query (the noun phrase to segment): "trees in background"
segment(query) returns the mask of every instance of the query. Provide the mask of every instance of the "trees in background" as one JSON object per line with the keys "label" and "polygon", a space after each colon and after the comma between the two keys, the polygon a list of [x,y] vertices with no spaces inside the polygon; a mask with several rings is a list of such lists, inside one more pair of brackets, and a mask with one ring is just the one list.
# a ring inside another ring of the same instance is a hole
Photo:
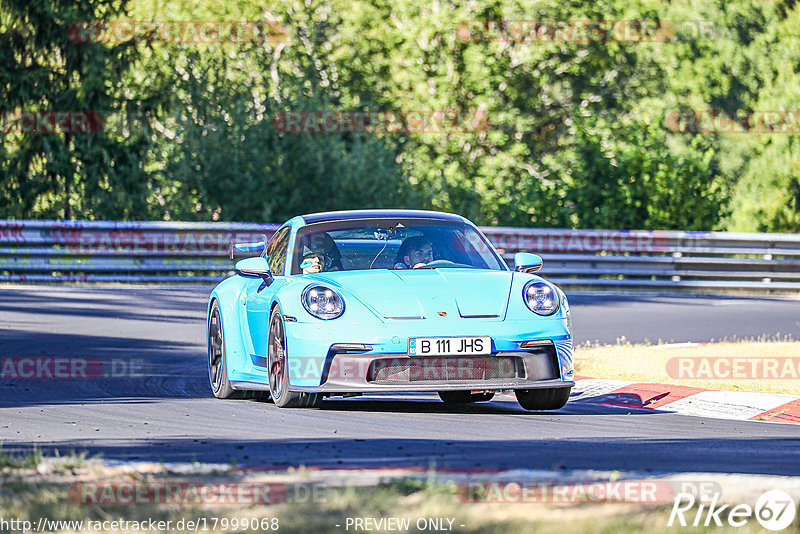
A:
{"label": "trees in background", "polygon": [[[157,93],[132,91],[133,86],[120,83],[137,63],[142,48],[130,43],[113,44],[81,43],[74,33],[70,35],[70,23],[100,19],[117,19],[127,16],[124,3],[117,0],[4,0],[0,7],[0,109],[3,115],[0,131],[0,216],[14,218],[72,218],[91,217],[136,218],[147,212],[146,207],[151,191],[152,178],[144,170],[145,156],[153,142],[146,128],[137,128],[126,132],[112,131],[102,127],[101,118],[110,115],[154,115],[163,97]],[[39,133],[55,126],[54,111],[64,115],[63,133]]]}
{"label": "trees in background", "polygon": [[[0,217],[145,218],[183,220],[280,220],[305,211],[387,206],[432,208],[458,212],[481,223],[523,226],[796,231],[800,228],[800,189],[796,135],[681,132],[670,131],[667,117],[678,110],[799,110],[795,88],[800,83],[798,33],[800,10],[791,3],[766,3],[758,0],[716,1],[708,5],[604,0],[589,5],[571,0],[532,5],[521,0],[455,1],[286,0],[266,8],[257,2],[137,1],[126,14],[124,0],[81,0],[70,2],[13,1],[0,5],[1,49],[0,84],[11,96],[3,104],[9,108],[98,109],[127,118],[121,126],[88,136],[4,134],[0,150]],[[64,25],[76,20],[122,18],[133,20],[275,20],[288,29],[288,38],[265,42],[192,44],[183,42],[76,43],[65,36]],[[476,110],[488,119],[488,127],[469,132],[386,134],[354,133],[280,133],[272,121],[283,110],[327,110],[380,111]],[[569,40],[527,42],[464,30],[486,20],[658,20],[666,39],[653,42]]]}

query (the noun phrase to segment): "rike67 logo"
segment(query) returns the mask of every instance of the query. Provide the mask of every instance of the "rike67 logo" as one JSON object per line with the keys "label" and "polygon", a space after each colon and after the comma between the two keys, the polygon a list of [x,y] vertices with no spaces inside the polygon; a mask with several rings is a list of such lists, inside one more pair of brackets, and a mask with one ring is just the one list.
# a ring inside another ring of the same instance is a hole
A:
{"label": "rike67 logo", "polygon": [[714,493],[710,496],[706,495],[698,497],[689,493],[680,493],[676,495],[667,526],[679,525],[684,526],[722,526],[725,521],[732,527],[740,527],[745,525],[754,517],[763,528],[772,531],[780,531],[790,526],[795,518],[797,510],[795,502],[789,494],[780,490],[772,490],[766,492],[759,497],[754,508],[747,504],[739,504],[732,507],[728,504],[720,504],[720,493]]}

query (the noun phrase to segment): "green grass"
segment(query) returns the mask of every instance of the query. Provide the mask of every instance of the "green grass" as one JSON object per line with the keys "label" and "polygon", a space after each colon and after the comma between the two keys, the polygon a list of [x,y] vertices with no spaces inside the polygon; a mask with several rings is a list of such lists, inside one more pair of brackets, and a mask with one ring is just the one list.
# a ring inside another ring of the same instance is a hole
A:
{"label": "green grass", "polygon": [[42,461],[43,455],[40,449],[36,447],[24,454],[20,455],[13,455],[5,452],[2,448],[2,444],[0,444],[0,469],[8,468],[9,469],[35,469],[39,464]]}
{"label": "green grass", "polygon": [[[4,451],[0,442],[0,470],[8,470],[35,469],[44,463],[49,470],[68,470],[77,469],[85,466],[89,460],[89,455],[87,451],[78,451],[72,450],[65,455],[61,455],[56,449],[51,456],[46,456],[39,447],[34,447],[30,450],[21,454],[11,454]],[[100,457],[94,456],[95,459]]]}
{"label": "green grass", "polygon": [[680,359],[702,359],[713,362],[715,358],[800,358],[800,342],[787,338],[762,338],[754,340],[724,340],[718,343],[671,347],[663,344],[650,345],[628,343],[623,339],[614,345],[589,344],[575,347],[575,374],[589,377],[682,385],[717,390],[791,394],[800,394],[800,378],[780,379],[767,378],[707,377],[689,379],[672,376],[668,371],[668,362]]}

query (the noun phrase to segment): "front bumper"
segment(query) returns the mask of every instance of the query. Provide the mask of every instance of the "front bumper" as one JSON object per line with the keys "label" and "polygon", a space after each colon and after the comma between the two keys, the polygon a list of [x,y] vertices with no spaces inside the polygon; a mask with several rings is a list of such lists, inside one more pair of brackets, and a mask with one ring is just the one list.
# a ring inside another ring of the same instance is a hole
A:
{"label": "front bumper", "polygon": [[[350,324],[336,321],[286,322],[290,390],[297,391],[361,392],[366,391],[425,391],[477,389],[523,389],[539,387],[570,387],[573,383],[572,341],[567,320],[555,317],[530,320],[483,321],[479,320],[396,321],[382,325]],[[483,357],[486,361],[477,364],[476,371],[493,364],[493,358],[516,357],[522,360],[524,374],[492,376],[494,375],[466,376],[464,380],[454,380],[452,376],[442,375],[442,380],[414,380],[400,381],[374,380],[368,374],[371,365],[378,360],[392,359],[399,365],[407,356],[408,338],[413,337],[436,337],[441,336],[488,336],[492,338],[492,354]],[[541,340],[550,344],[552,351],[549,372],[536,371],[535,358],[528,354],[532,349],[521,347],[524,341]],[[336,347],[364,344],[365,350],[337,350]]]}
{"label": "front bumper", "polygon": [[530,349],[479,356],[414,357],[403,354],[364,354],[353,350],[353,346],[333,346],[327,357],[320,386],[290,386],[291,391],[338,393],[397,391],[487,390],[548,388],[574,386],[574,381],[563,379],[555,345],[549,343]]}
{"label": "front bumper", "polygon": [[519,389],[545,389],[571,387],[575,386],[575,381],[563,381],[559,379],[525,383],[507,383],[502,381],[479,383],[440,383],[434,387],[433,385],[411,384],[403,386],[397,385],[378,385],[358,386],[354,384],[347,386],[326,384],[315,387],[305,387],[295,386],[289,387],[290,391],[338,394],[343,393],[401,392],[462,391],[475,391]]}

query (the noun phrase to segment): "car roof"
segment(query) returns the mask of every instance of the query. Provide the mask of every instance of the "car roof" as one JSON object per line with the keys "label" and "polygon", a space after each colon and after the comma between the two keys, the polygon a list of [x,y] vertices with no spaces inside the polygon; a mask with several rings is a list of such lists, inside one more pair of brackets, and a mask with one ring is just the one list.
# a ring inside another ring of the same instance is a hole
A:
{"label": "car roof", "polygon": [[370,210],[354,210],[325,212],[303,215],[302,218],[306,224],[337,221],[366,219],[387,218],[392,218],[405,219],[412,218],[436,220],[442,220],[462,222],[468,222],[465,218],[454,214],[433,211],[415,210],[385,209],[372,209]]}

